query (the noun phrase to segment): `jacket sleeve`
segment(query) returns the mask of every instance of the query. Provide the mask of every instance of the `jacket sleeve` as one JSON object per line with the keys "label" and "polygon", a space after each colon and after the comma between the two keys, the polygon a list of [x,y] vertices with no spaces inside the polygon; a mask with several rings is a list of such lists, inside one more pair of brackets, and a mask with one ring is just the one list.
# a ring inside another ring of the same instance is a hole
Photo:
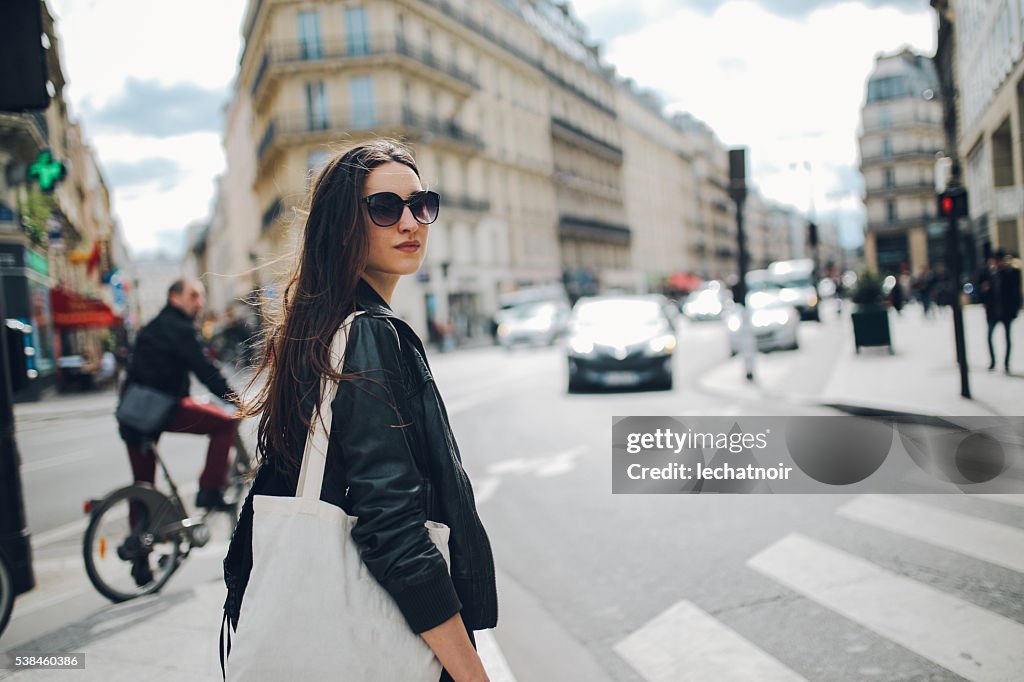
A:
{"label": "jacket sleeve", "polygon": [[193,373],[214,394],[225,400],[229,400],[235,394],[222,375],[206,356],[201,345],[196,331],[189,325],[180,325],[175,336],[179,341],[178,352],[184,361],[189,371]]}
{"label": "jacket sleeve", "polygon": [[347,479],[350,513],[358,519],[351,532],[369,571],[393,598],[413,631],[419,633],[439,625],[461,610],[462,606],[456,593],[444,558],[430,539],[424,525],[427,519],[421,501],[421,486],[407,432],[397,409],[396,391],[401,389],[401,357],[395,333],[387,321],[362,314],[352,324],[345,357],[345,370],[358,376],[341,382],[332,405],[335,424],[332,428],[332,435],[342,454]]}

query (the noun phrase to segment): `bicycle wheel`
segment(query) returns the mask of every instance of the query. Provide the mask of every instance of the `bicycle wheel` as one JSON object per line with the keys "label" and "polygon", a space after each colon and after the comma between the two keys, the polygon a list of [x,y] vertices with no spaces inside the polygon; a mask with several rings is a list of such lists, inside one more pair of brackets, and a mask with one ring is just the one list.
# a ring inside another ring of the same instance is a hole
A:
{"label": "bicycle wheel", "polygon": [[9,621],[13,607],[14,599],[14,587],[10,567],[3,553],[0,551],[0,636],[3,633]]}
{"label": "bicycle wheel", "polygon": [[250,476],[252,468],[252,460],[245,445],[240,436],[236,436],[234,460],[228,478],[228,483],[224,495],[225,500],[233,506],[233,515],[237,517],[252,484]]}
{"label": "bicycle wheel", "polygon": [[87,575],[94,586],[101,594],[116,603],[157,592],[164,586],[178,566],[182,545],[188,542],[187,532],[181,525],[184,514],[172,501],[148,485],[137,484],[117,491],[100,502],[94,510],[84,537],[83,552]]}

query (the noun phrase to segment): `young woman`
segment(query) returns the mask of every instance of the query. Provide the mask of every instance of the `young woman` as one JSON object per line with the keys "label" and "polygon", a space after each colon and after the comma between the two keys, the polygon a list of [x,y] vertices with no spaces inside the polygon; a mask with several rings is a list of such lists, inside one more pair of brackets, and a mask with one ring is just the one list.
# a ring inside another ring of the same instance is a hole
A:
{"label": "young woman", "polygon": [[[339,380],[321,497],[358,519],[351,533],[366,567],[394,600],[411,629],[421,635],[444,667],[440,680],[479,681],[488,679],[475,647],[472,631],[496,626],[497,610],[493,557],[445,410],[416,333],[393,313],[388,305],[400,277],[417,272],[423,261],[430,224],[438,217],[439,196],[423,189],[411,152],[395,141],[374,139],[335,157],[320,173],[313,187],[297,268],[285,292],[282,320],[270,334],[261,369],[267,379],[252,411],[260,416],[258,439],[260,468],[253,486],[253,494],[294,496],[310,420],[323,376]],[[224,616],[235,626],[251,569],[252,495],[244,507],[224,566],[228,595]],[[343,375],[332,369],[328,350],[338,328],[354,311],[362,311],[350,326]],[[450,526],[450,570],[423,525],[428,519]]]}

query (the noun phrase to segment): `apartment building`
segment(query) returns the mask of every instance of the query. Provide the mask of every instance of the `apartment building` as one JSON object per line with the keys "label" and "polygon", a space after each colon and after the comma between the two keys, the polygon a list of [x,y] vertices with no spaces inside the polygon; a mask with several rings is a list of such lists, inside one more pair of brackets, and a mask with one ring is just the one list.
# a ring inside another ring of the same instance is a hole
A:
{"label": "apartment building", "polygon": [[959,0],[952,2],[956,48],[956,78],[959,95],[960,122],[958,146],[969,196],[970,223],[975,240],[975,256],[980,262],[992,249],[1001,248],[1019,255],[1024,245],[1024,97],[1024,3],[1020,0]]}
{"label": "apartment building", "polygon": [[130,302],[132,285],[123,274],[130,276],[122,235],[112,217],[110,193],[91,148],[86,143],[81,129],[70,116],[64,94],[66,84],[60,59],[60,43],[52,15],[42,3],[42,27],[47,46],[45,59],[51,95],[47,109],[22,113],[0,113],[0,166],[8,171],[0,175],[0,274],[3,278],[7,318],[19,322],[24,335],[25,377],[14,377],[17,400],[38,400],[46,389],[55,385],[60,375],[71,377],[96,371],[111,328],[130,330],[135,308]]}
{"label": "apartment building", "polygon": [[936,218],[934,176],[935,163],[944,148],[943,113],[938,81],[931,59],[907,49],[891,54],[879,54],[868,80],[865,102],[861,112],[860,153],[860,169],[865,181],[865,201],[867,216],[867,231],[865,239],[865,256],[868,266],[881,272],[897,272],[908,266],[915,273],[942,260],[944,252],[944,223]]}
{"label": "apartment building", "polygon": [[430,229],[430,244],[422,271],[400,283],[392,304],[423,334],[432,319],[449,325],[458,341],[485,337],[500,294],[524,286],[562,282],[573,298],[611,288],[639,291],[659,289],[672,272],[722,279],[736,268],[734,212],[727,191],[727,152],[708,126],[686,115],[665,118],[658,104],[619,83],[566,5],[548,0],[402,0],[322,1],[253,0],[242,25],[245,43],[232,100],[227,108],[224,142],[228,162],[217,211],[201,244],[209,267],[217,251],[217,276],[228,276],[222,291],[240,297],[256,288],[279,298],[280,276],[291,267],[310,179],[337,148],[382,134],[403,139],[414,148],[424,184],[442,194],[441,216]]}

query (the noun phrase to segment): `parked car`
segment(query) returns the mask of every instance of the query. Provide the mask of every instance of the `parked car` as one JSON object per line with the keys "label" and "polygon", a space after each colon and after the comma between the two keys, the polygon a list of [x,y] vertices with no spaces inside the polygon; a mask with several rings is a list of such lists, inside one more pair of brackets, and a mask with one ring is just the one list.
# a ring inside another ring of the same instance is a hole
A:
{"label": "parked car", "polygon": [[512,306],[498,312],[496,316],[498,341],[504,347],[509,349],[516,345],[523,344],[532,346],[541,345],[553,345],[563,334],[567,326],[570,309],[567,303],[562,301],[540,301]]}
{"label": "parked car", "polygon": [[730,291],[718,281],[712,281],[689,295],[683,304],[682,311],[687,318],[694,321],[719,320],[732,306],[732,299]]}
{"label": "parked car", "polygon": [[770,264],[768,270],[773,281],[780,289],[779,296],[783,302],[793,305],[800,313],[802,319],[811,319],[820,321],[818,292],[813,281],[814,262],[810,259],[796,259],[787,261],[778,261]]}
{"label": "parked car", "polygon": [[[794,306],[782,299],[779,290],[765,290],[750,293],[747,298],[747,306],[750,310],[751,324],[756,341],[758,351],[764,352],[781,349],[797,349],[799,345],[797,332],[801,316]],[[726,321],[729,335],[730,353],[735,355],[742,351],[742,309],[736,308],[728,314]]]}
{"label": "parked car", "polygon": [[668,312],[669,302],[662,296],[623,296],[582,297],[573,309],[566,346],[568,365],[568,391],[572,392],[589,386],[598,387],[647,386],[671,389],[673,381],[673,354],[677,343],[674,324]]}

